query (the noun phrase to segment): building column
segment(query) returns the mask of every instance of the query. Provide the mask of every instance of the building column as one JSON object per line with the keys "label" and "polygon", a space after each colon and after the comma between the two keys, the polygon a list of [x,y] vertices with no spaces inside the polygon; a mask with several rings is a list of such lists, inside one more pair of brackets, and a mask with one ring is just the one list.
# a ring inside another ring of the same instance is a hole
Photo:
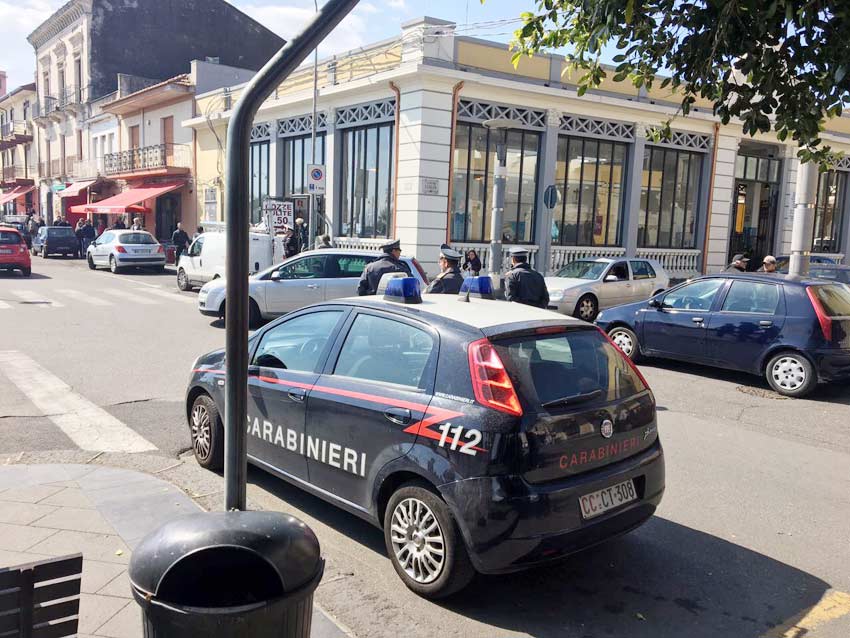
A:
{"label": "building column", "polygon": [[[844,209],[842,212],[843,220],[842,227],[839,229],[842,242],[839,248],[840,252],[844,255],[843,263],[847,264],[850,260],[850,197],[845,196],[844,201]],[[848,179],[850,179],[850,173],[844,172]]]}
{"label": "building column", "polygon": [[341,206],[340,199],[342,191],[342,135],[338,133],[336,125],[337,112],[335,108],[328,108],[326,112],[325,147],[325,155],[324,159],[326,172],[325,215],[329,227],[327,232],[332,238],[340,234],[339,223]]}
{"label": "building column", "polygon": [[277,119],[269,123],[271,130],[271,136],[269,142],[269,197],[278,197],[283,196],[282,164],[283,160],[282,155],[283,144],[277,134]]}
{"label": "building column", "polygon": [[554,209],[550,209],[543,203],[544,193],[547,187],[555,184],[558,144],[558,137],[560,128],[561,112],[555,109],[548,109],[546,117],[546,128],[542,137],[541,151],[538,158],[539,168],[536,190],[535,233],[535,243],[539,246],[535,264],[536,269],[545,275],[551,270],[551,247],[552,239],[551,232],[553,220]]}
{"label": "building column", "polygon": [[453,102],[451,85],[427,87],[419,83],[400,86],[400,109],[396,185],[397,189],[395,217],[396,236],[400,239],[405,253],[415,255],[431,278],[439,272],[438,262],[439,246],[447,240],[449,203],[448,199],[449,171],[452,152],[451,143]]}
{"label": "building column", "polygon": [[781,204],[777,212],[779,219],[777,226],[777,233],[774,243],[776,254],[789,255],[791,248],[791,239],[794,215],[794,209],[796,189],[797,172],[799,165],[799,161],[796,156],[796,147],[784,146],[781,157],[782,161],[780,183]]}
{"label": "building column", "polygon": [[733,203],[735,199],[735,166],[740,139],[736,136],[720,134],[717,138],[717,145],[714,172],[714,177],[710,218],[710,224],[707,230],[708,234],[707,255],[703,255],[708,273],[719,272],[727,266],[730,228]]}
{"label": "building column", "polygon": [[625,200],[627,205],[624,212],[622,245],[625,249],[625,256],[630,257],[635,256],[638,246],[638,238],[641,213],[640,201],[642,184],[644,156],[646,144],[646,130],[649,125],[642,123],[635,123],[635,141],[629,146],[628,159],[628,180],[626,188]]}

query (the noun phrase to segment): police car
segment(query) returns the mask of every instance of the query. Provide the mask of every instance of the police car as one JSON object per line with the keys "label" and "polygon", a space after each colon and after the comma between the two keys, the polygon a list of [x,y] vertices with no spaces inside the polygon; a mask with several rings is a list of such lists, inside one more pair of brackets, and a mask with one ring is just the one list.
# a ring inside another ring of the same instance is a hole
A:
{"label": "police car", "polygon": [[[388,282],[383,296],[335,300],[304,308],[266,326],[250,337],[249,408],[246,420],[249,462],[383,528],[388,554],[405,585],[422,596],[438,598],[462,589],[478,572],[505,573],[548,562],[638,527],[653,514],[664,492],[665,474],[653,393],[635,366],[595,326],[548,311],[492,299],[488,278],[467,279],[460,295],[420,295],[418,280],[403,277]],[[194,362],[185,405],[195,456],[202,466],[217,470],[223,463],[224,352],[215,350]]]}

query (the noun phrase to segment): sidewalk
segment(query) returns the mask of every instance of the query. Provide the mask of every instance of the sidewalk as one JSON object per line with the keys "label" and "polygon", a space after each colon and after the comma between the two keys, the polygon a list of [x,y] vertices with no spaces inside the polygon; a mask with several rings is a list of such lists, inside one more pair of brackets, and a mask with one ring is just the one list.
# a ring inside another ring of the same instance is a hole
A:
{"label": "sidewalk", "polygon": [[[96,465],[53,464],[49,465],[0,465],[0,568],[78,552],[84,556],[79,631],[79,637],[138,638],[142,636],[140,609],[132,599],[127,571],[132,550],[145,535],[168,520],[202,510],[191,498],[172,484],[140,472]],[[343,638],[348,636],[316,606],[314,610],[312,636],[316,638]]]}

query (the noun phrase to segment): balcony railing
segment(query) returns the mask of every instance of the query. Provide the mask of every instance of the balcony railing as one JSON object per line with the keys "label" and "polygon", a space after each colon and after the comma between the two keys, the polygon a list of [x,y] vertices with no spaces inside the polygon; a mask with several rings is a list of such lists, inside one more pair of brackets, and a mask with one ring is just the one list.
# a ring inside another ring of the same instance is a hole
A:
{"label": "balcony railing", "polygon": [[72,168],[68,168],[70,175],[77,179],[94,178],[105,173],[103,169],[104,164],[103,157],[91,159],[81,160],[75,160]]}
{"label": "balcony railing", "polygon": [[577,259],[593,257],[623,257],[626,249],[619,247],[566,246],[555,245],[551,247],[550,270],[553,274],[561,269],[565,265]]}
{"label": "balcony railing", "polygon": [[41,120],[61,114],[58,98],[50,96],[42,96],[41,100],[33,105],[32,112],[32,118],[35,120]]}
{"label": "balcony railing", "polygon": [[700,274],[699,263],[701,251],[696,249],[644,249],[640,248],[636,251],[637,257],[647,259],[652,259],[660,262],[671,279],[687,279],[696,276]]}
{"label": "balcony railing", "polygon": [[16,137],[20,137],[31,136],[31,132],[29,126],[29,122],[15,120],[0,124],[0,140],[10,140]]}
{"label": "balcony railing", "polygon": [[14,182],[17,180],[34,180],[36,173],[36,167],[32,166],[16,165],[6,166],[2,168],[2,179],[4,183]]}
{"label": "balcony railing", "polygon": [[83,104],[87,101],[88,87],[68,86],[60,90],[59,99],[59,108],[72,108]]}
{"label": "balcony railing", "polygon": [[180,144],[160,144],[108,154],[104,156],[104,174],[109,175],[137,172],[150,170],[172,168],[190,168],[191,152],[188,146]]}

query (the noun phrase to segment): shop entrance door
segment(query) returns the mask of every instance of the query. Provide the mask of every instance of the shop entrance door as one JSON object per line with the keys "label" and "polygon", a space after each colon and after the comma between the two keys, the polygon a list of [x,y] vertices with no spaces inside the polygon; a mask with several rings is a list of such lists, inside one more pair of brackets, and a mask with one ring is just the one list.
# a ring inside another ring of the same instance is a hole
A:
{"label": "shop entrance door", "polygon": [[750,258],[750,267],[753,271],[759,268],[764,257],[769,254],[775,254],[774,242],[779,196],[779,160],[765,158],[747,157],[739,155],[735,186],[731,223],[729,249],[727,263],[731,262],[733,255],[742,254]]}
{"label": "shop entrance door", "polygon": [[[156,204],[156,238],[161,241],[165,241],[170,240],[172,234],[176,228],[176,224],[180,219],[180,194],[166,194],[159,197]],[[191,233],[191,228],[187,232]]]}

